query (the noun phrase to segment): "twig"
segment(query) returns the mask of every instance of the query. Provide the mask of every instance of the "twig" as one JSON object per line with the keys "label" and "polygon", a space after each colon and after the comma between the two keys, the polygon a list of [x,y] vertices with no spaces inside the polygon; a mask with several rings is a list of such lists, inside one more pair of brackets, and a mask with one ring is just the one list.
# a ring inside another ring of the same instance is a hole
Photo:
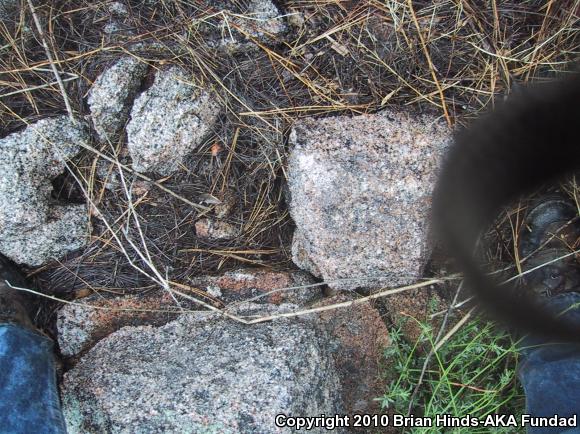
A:
{"label": "twig", "polygon": [[145,309],[132,307],[130,308],[126,308],[102,306],[94,305],[68,300],[44,293],[28,288],[20,287],[12,285],[8,280],[4,280],[5,284],[12,289],[32,294],[54,301],[65,304],[82,307],[88,309],[119,312],[139,312],[162,313],[178,314],[187,313],[201,313],[210,314],[206,311],[190,310],[156,309]]}
{"label": "twig", "polygon": [[179,200],[201,211],[209,211],[210,208],[193,202],[167,188],[160,183],[152,179],[147,176],[142,174],[99,151],[95,148],[89,145],[79,142],[78,144],[85,149],[90,151],[113,164],[117,165],[140,178],[152,183],[158,188],[169,194]]}
{"label": "twig", "polygon": [[476,305],[466,313],[449,331],[434,347],[434,352],[437,352],[456,332],[470,319],[476,309]]}
{"label": "twig", "polygon": [[433,63],[428,49],[419,24],[413,7],[412,0],[408,0],[408,3],[412,18],[416,27],[425,56],[428,63],[431,75],[438,90],[445,118],[450,128],[453,124],[448,111],[443,92],[435,71],[435,67]]}
{"label": "twig", "polygon": [[[407,412],[407,416],[410,416],[413,408],[414,400],[421,386],[426,372],[429,364],[432,358],[436,351],[437,343],[429,352],[424,361],[420,375],[416,385],[410,398],[408,407]],[[445,328],[449,317],[454,305],[456,304],[459,294],[463,286],[463,280],[458,286],[453,299],[448,308],[443,319],[436,337],[434,342],[438,343]]]}
{"label": "twig", "polygon": [[54,62],[54,60],[45,37],[40,21],[38,17],[34,6],[31,0],[27,0],[36,28],[38,32],[44,49],[48,60],[59,87],[71,122],[76,123],[72,109],[62,80]]}
{"label": "twig", "polygon": [[384,290],[374,294],[354,300],[330,305],[293,312],[283,313],[265,316],[249,321],[248,324],[254,324],[280,318],[288,318],[326,311],[353,306],[367,302],[370,300],[376,299],[410,290],[424,287],[443,282],[443,279],[433,279],[415,284],[397,288]]}
{"label": "twig", "polygon": [[[48,83],[41,85],[39,85],[17,90],[3,94],[0,95],[0,98],[3,98],[15,95],[45,88],[52,86],[55,84],[58,84],[58,80],[53,82]],[[74,77],[70,77],[66,79],[62,81],[65,82],[76,80],[80,78],[81,77],[76,76]]]}

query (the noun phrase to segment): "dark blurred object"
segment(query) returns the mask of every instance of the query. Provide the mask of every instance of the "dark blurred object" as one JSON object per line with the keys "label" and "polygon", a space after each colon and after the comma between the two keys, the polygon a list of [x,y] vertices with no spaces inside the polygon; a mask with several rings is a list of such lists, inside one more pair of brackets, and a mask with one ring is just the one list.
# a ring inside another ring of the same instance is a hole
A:
{"label": "dark blurred object", "polygon": [[513,285],[499,286],[487,277],[475,259],[473,253],[478,236],[490,224],[501,208],[520,196],[573,171],[580,166],[580,140],[577,123],[580,119],[580,73],[570,73],[559,80],[535,85],[520,90],[492,112],[479,118],[467,129],[458,133],[444,164],[434,196],[433,215],[435,229],[464,271],[466,281],[478,295],[480,300],[496,317],[521,330],[562,339],[580,341],[580,331],[569,323],[546,312],[536,299],[518,297]]}

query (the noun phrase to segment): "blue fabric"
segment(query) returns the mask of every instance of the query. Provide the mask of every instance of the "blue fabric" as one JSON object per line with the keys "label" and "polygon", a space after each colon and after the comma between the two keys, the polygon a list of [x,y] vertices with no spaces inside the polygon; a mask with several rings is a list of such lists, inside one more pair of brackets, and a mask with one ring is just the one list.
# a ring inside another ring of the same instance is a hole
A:
{"label": "blue fabric", "polygon": [[0,432],[13,434],[57,434],[66,433],[65,425],[60,406],[56,383],[53,347],[51,340],[30,330],[11,324],[1,324],[0,329]]}
{"label": "blue fabric", "polygon": [[[578,415],[580,408],[580,344],[566,344],[548,343],[537,337],[526,337],[520,350],[521,356],[518,374],[526,395],[526,413],[535,416],[550,417],[556,415],[563,417],[577,416],[577,423],[580,424],[580,419]],[[558,313],[564,312],[563,316],[567,319],[576,323],[580,329],[580,293],[566,293],[547,299],[547,306]],[[541,427],[528,427],[527,434],[551,434],[555,433],[580,434],[580,426],[573,428]]]}

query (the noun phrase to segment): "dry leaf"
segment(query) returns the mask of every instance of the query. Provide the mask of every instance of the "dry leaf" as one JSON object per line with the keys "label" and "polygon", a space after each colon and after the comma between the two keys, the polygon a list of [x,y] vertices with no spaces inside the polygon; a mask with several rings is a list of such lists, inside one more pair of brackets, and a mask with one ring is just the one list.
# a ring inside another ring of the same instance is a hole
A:
{"label": "dry leaf", "polygon": [[216,157],[223,149],[223,147],[217,141],[213,143],[211,147],[211,153],[213,157]]}

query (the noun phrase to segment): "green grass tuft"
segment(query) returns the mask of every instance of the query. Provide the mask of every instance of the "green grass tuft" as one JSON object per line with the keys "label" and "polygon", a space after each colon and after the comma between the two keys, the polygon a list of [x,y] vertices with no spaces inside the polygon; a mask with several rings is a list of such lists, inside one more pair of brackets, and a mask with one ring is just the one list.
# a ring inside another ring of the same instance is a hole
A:
{"label": "green grass tuft", "polygon": [[[468,415],[479,418],[492,414],[512,414],[518,419],[524,409],[524,401],[523,390],[516,377],[518,355],[516,345],[508,334],[498,329],[493,323],[480,319],[475,319],[464,326],[443,346],[434,355],[428,364],[424,379],[415,396],[412,413],[415,416],[434,417],[443,414],[460,417]],[[385,350],[386,361],[385,375],[392,380],[380,401],[384,410],[400,414],[407,414],[409,403],[419,379],[427,353],[424,349],[434,347],[434,330],[427,324],[422,324],[422,336],[417,342],[409,343],[403,337],[399,329],[391,331],[392,345]],[[446,432],[486,433],[490,431],[489,426],[479,428],[447,428]],[[441,432],[441,426],[430,428],[409,428],[403,432],[424,433],[432,433]],[[510,433],[518,432],[518,428],[494,428],[494,432]]]}

